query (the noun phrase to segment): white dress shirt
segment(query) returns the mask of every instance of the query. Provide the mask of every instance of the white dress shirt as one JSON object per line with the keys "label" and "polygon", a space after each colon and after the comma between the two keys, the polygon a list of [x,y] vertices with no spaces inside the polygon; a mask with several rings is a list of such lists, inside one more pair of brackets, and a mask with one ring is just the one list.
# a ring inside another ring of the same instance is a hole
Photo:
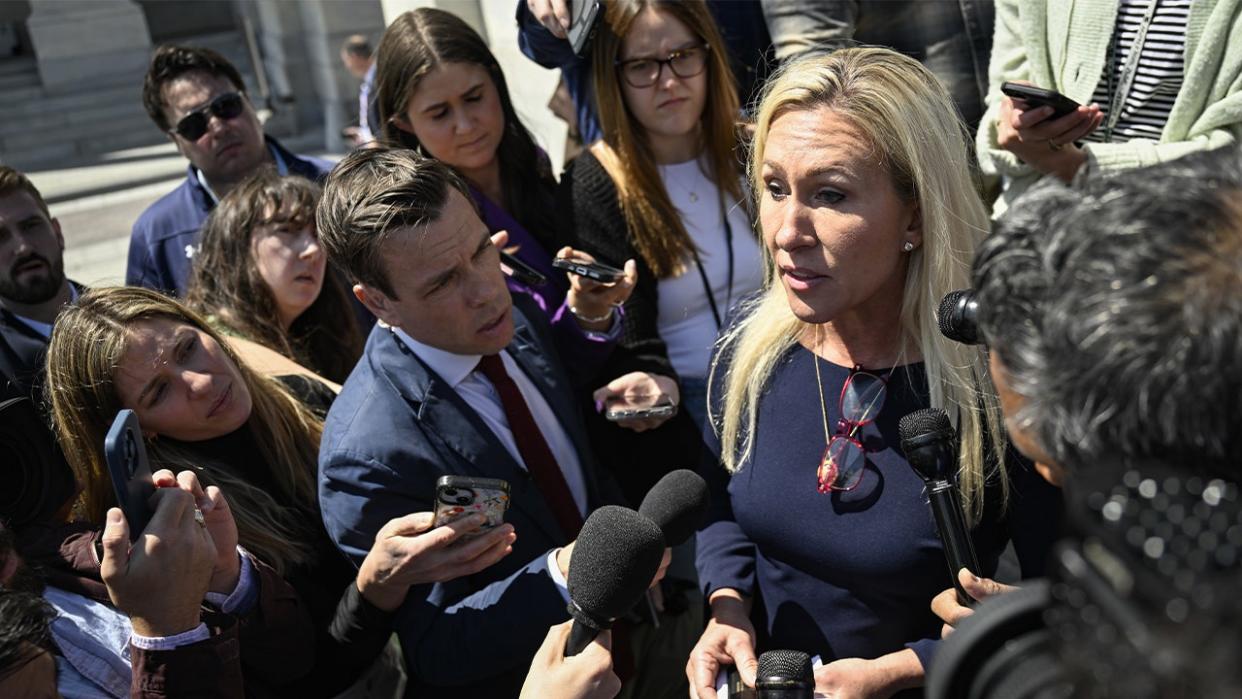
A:
{"label": "white dress shirt", "polygon": [[[435,348],[414,339],[398,327],[392,330],[410,350],[450,386],[479,416],[523,469],[526,467],[512,433],[498,391],[477,367],[482,355],[460,355]],[[587,492],[584,474],[575,446],[554,412],[540,392],[505,349],[500,354],[505,370],[517,386],[529,410],[563,475],[579,511],[585,518],[587,510]]]}

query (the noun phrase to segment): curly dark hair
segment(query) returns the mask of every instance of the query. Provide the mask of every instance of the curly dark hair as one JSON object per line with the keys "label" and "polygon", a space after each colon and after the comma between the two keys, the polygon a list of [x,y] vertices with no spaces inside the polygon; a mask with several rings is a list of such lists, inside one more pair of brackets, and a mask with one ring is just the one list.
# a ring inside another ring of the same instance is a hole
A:
{"label": "curly dark hair", "polygon": [[200,251],[196,255],[185,303],[204,316],[210,316],[236,334],[269,347],[333,381],[342,383],[362,354],[362,338],[349,297],[338,273],[329,265],[318,298],[294,321],[287,334],[281,327],[275,299],[260,274],[252,253],[251,240],[256,226],[282,221],[284,215],[296,228],[315,224],[315,210],[322,190],[304,177],[278,175],[273,168],[265,166],[242,182],[221,200],[202,227]]}
{"label": "curly dark hair", "polygon": [[17,672],[40,655],[39,649],[45,651],[50,650],[52,643],[49,625],[55,614],[51,606],[38,595],[32,593],[0,589],[0,681]]}
{"label": "curly dark hair", "polygon": [[1110,457],[1150,458],[1203,466],[1231,464],[1242,447],[1242,434],[1235,422],[1242,409],[1242,178],[1242,151],[1229,147],[1111,176],[1091,176],[1072,189],[1054,183],[1030,190],[995,227],[975,258],[973,280],[979,301],[979,327],[1003,366],[1010,388],[1023,398],[1024,408],[1016,418],[1060,467],[1085,468]]}
{"label": "curly dark hair", "polygon": [[143,85],[143,104],[149,116],[161,131],[166,132],[172,128],[164,112],[165,106],[162,91],[166,84],[187,73],[200,72],[228,79],[239,92],[246,92],[244,80],[238,70],[222,55],[210,49],[197,47],[189,47],[165,44],[158,47],[153,54]]}

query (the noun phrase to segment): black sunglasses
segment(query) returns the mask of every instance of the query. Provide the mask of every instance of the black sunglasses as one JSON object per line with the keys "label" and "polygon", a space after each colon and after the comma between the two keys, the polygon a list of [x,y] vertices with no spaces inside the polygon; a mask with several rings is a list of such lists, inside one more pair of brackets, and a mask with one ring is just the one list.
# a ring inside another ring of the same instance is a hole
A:
{"label": "black sunglasses", "polygon": [[244,109],[245,102],[243,94],[238,92],[230,92],[218,96],[208,104],[189,113],[177,122],[172,132],[190,141],[196,141],[207,132],[209,124],[209,114],[221,120],[230,120],[240,115]]}

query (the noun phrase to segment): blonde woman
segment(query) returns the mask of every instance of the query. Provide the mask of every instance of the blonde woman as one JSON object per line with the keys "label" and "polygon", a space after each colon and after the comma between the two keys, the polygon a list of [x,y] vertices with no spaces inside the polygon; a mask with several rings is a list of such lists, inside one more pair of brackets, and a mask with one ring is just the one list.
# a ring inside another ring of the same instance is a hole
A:
{"label": "blonde woman", "polygon": [[706,379],[711,346],[732,304],[761,285],[761,259],[747,211],[736,150],[735,124],[740,111],[725,46],[704,1],[621,0],[607,3],[593,55],[593,78],[603,138],[575,161],[562,180],[560,211],[573,212],[571,244],[616,267],[632,258],[638,260],[638,282],[625,308],[622,345],[660,366],[669,361],[681,379],[682,404],[701,424],[706,408]]}
{"label": "blonde woman", "polygon": [[698,534],[698,570],[712,614],[686,671],[697,697],[713,696],[717,671],[735,663],[747,683],[754,682],[757,652],[778,648],[803,650],[824,661],[816,671],[817,689],[834,697],[885,697],[920,686],[941,630],[928,602],[951,581],[921,482],[901,454],[896,426],[901,416],[928,406],[944,407],[956,419],[961,438],[961,485],[984,575],[992,571],[1012,534],[1025,574],[1038,573],[1055,531],[1056,493],[1011,459],[1006,469],[1004,434],[982,351],[952,343],[938,334],[933,311],[944,292],[969,285],[969,262],[989,220],[970,178],[966,132],[944,88],[918,62],[886,49],[852,49],[792,64],[768,85],[759,112],[750,165],[770,283],[746,302],[722,336],[712,366],[710,399],[722,466],[708,469],[716,488],[712,521]]}
{"label": "blonde woman", "polygon": [[[507,525],[461,545],[445,548],[462,532],[441,528],[423,538],[414,535],[430,527],[430,513],[414,513],[387,523],[357,571],[336,550],[323,527],[314,479],[323,422],[290,390],[304,388],[302,380],[286,383],[257,375],[204,319],[179,303],[154,291],[135,287],[93,289],[65,308],[57,320],[48,349],[46,386],[57,435],[82,490],[75,511],[88,529],[101,529],[115,500],[103,452],[104,437],[120,409],[136,411],[153,470],[192,471],[203,484],[226,491],[232,519],[222,537],[211,531],[219,552],[209,592],[257,601],[261,613],[246,623],[260,628],[272,622],[273,595],[280,622],[303,617],[299,634],[259,639],[243,627],[241,643],[247,688],[291,696],[333,696],[350,685],[378,656],[392,633],[391,623],[410,586],[477,572],[507,554],[514,535]],[[246,565],[233,543],[286,579],[296,595],[268,588],[238,593],[241,571]],[[75,555],[62,551],[73,574],[98,581],[100,573],[89,552]],[[215,527],[208,514],[204,526]]]}

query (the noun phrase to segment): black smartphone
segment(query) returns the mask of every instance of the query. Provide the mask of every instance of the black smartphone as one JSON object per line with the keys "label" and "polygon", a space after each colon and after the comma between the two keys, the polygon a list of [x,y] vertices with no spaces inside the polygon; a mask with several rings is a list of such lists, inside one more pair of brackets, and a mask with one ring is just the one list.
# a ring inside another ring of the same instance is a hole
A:
{"label": "black smartphone", "polygon": [[502,271],[523,284],[534,287],[547,284],[547,278],[541,273],[514,256],[501,250],[500,255]]}
{"label": "black smartphone", "polygon": [[604,283],[611,283],[621,280],[624,276],[623,270],[599,263],[590,263],[562,258],[555,258],[552,263],[553,267],[580,276]]}
{"label": "black smartphone", "polygon": [[1077,102],[1056,91],[1018,83],[1006,82],[1001,85],[1002,93],[1011,98],[1022,100],[1031,108],[1049,106],[1054,110],[1052,118],[1061,117],[1073,112],[1081,105]]}
{"label": "black smartphone", "polygon": [[628,408],[606,409],[605,418],[611,421],[617,422],[636,419],[673,417],[677,411],[677,407],[670,403],[667,403],[644,408]]}
{"label": "black smartphone", "polygon": [[488,519],[481,527],[463,536],[477,536],[502,524],[510,502],[510,486],[506,480],[447,475],[439,478],[436,484],[435,507],[433,526],[437,527],[476,513],[484,514]]}
{"label": "black smartphone", "polygon": [[151,516],[149,501],[155,490],[152,473],[145,449],[139,422],[133,409],[120,410],[105,437],[104,447],[105,457],[116,495],[118,505],[124,514],[128,523],[131,541],[135,541],[147,525]]}
{"label": "black smartphone", "polygon": [[567,33],[567,38],[575,54],[579,56],[583,55],[593,39],[597,29],[597,24],[602,8],[600,0],[570,0],[570,7],[571,23]]}

